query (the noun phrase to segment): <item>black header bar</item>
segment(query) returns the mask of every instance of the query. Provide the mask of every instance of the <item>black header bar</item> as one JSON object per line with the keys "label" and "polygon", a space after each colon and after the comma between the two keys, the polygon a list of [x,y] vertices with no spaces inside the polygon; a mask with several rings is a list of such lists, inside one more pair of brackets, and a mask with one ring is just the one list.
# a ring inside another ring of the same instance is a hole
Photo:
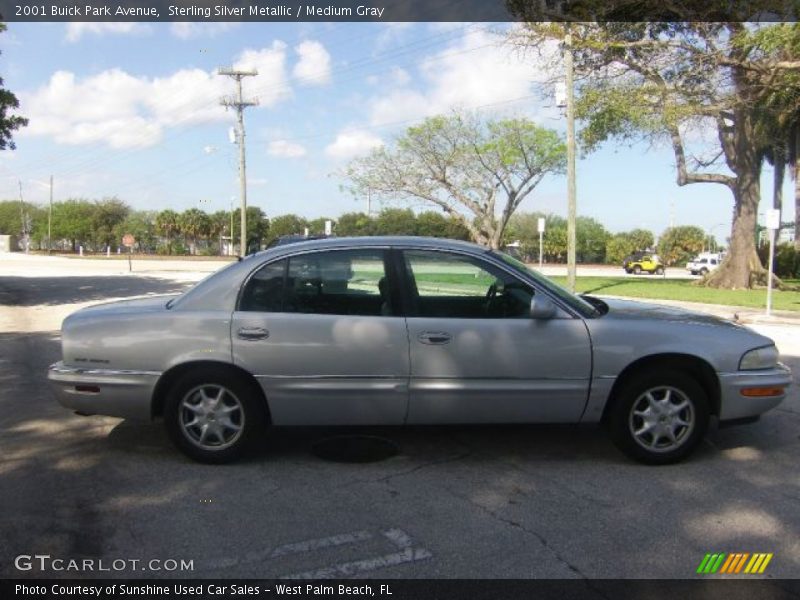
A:
{"label": "black header bar", "polygon": [[800,0],[631,0],[195,0],[4,0],[0,0],[0,20],[11,22],[96,21],[105,22],[172,22],[176,21],[215,22],[231,21],[242,22],[475,22],[562,21],[588,22],[603,21],[635,22],[642,21],[679,21],[683,22],[716,21],[736,22],[796,21],[800,10]]}

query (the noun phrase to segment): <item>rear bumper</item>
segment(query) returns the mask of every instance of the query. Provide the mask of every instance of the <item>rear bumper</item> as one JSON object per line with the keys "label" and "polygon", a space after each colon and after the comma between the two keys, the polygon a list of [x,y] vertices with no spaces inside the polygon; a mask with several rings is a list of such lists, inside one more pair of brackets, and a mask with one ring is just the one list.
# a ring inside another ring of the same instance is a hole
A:
{"label": "rear bumper", "polygon": [[59,403],[65,407],[86,414],[95,414],[125,418],[149,420],[151,416],[151,400],[156,383],[162,373],[149,371],[133,371],[102,369],[67,367],[61,361],[50,366],[48,373],[49,383]]}
{"label": "rear bumper", "polygon": [[[787,391],[792,383],[791,372],[786,366],[779,364],[776,368],[760,371],[742,371],[734,373],[719,373],[721,397],[720,411],[719,420],[724,421],[754,417],[774,408],[784,400]],[[782,388],[784,393],[762,397],[751,397],[742,395],[742,390],[746,388],[769,388],[771,387]]]}

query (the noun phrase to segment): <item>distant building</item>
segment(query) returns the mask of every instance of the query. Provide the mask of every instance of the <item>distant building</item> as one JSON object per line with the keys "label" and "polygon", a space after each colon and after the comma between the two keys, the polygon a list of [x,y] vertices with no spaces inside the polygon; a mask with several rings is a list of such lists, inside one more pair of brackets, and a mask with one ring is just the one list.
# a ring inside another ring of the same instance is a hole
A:
{"label": "distant building", "polygon": [[16,236],[12,235],[0,235],[0,252],[11,252],[18,251],[19,248]]}

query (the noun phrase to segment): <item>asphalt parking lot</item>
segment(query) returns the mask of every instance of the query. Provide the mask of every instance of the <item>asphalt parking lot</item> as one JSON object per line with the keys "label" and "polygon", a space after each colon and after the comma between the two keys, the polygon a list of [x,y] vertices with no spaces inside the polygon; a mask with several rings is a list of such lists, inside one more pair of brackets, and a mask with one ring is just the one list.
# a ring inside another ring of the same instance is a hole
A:
{"label": "asphalt parking lot", "polygon": [[[794,369],[795,384],[787,401],[756,424],[712,431],[696,455],[684,464],[653,468],[633,463],[616,450],[600,429],[568,427],[369,428],[356,433],[385,438],[397,446],[398,453],[380,461],[360,463],[333,462],[315,455],[316,442],[352,430],[304,429],[277,431],[243,462],[222,467],[194,464],[171,447],[161,425],[74,415],[57,405],[46,386],[46,367],[60,358],[58,327],[62,318],[77,307],[110,298],[181,291],[204,272],[155,269],[126,274],[127,264],[92,269],[92,265],[0,256],[0,507],[0,577],[76,576],[36,567],[20,572],[14,557],[37,554],[66,559],[125,560],[125,569],[90,573],[95,576],[226,577],[537,578],[691,578],[706,552],[773,552],[765,577],[790,578],[800,573],[800,430],[800,334],[800,326],[761,324],[754,326],[777,340],[784,361]],[[170,561],[192,561],[193,571],[165,570]],[[160,560],[161,570],[141,570],[152,559]]]}

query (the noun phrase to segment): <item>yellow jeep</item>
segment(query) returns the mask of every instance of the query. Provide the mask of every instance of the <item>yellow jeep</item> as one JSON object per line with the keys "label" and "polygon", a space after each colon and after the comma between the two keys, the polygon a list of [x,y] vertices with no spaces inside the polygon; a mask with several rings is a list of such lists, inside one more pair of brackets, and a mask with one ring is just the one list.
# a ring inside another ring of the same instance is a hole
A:
{"label": "yellow jeep", "polygon": [[632,273],[637,275],[643,272],[660,275],[664,273],[664,265],[656,254],[648,253],[635,253],[623,260],[623,268],[626,273]]}

